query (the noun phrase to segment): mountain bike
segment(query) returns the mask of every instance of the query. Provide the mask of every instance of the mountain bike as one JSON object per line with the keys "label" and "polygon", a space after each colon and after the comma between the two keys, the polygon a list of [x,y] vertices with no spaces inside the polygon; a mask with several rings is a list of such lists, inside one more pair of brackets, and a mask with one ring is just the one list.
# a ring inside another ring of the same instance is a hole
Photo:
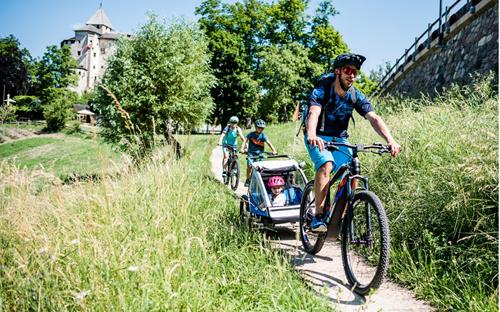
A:
{"label": "mountain bike", "polygon": [[[389,261],[390,241],[389,228],[385,211],[380,199],[368,189],[368,178],[361,175],[360,164],[358,153],[365,152],[373,152],[379,154],[390,153],[390,149],[386,146],[375,143],[371,145],[341,143],[337,142],[325,142],[325,148],[331,151],[342,151],[337,146],[346,146],[352,150],[351,162],[342,166],[329,181],[328,190],[325,202],[324,214],[328,232],[322,233],[315,233],[311,231],[311,223],[315,207],[314,181],[310,181],[304,188],[300,211],[300,235],[303,246],[307,253],[316,254],[321,250],[326,239],[337,240],[340,233],[342,260],[344,269],[347,279],[357,293],[364,295],[380,286],[386,273]],[[330,192],[338,181],[336,192]]]}
{"label": "mountain bike", "polygon": [[238,187],[240,175],[240,170],[238,158],[238,151],[236,146],[224,144],[223,147],[228,149],[229,154],[228,159],[226,164],[224,168],[226,174],[223,178],[224,184],[228,185],[229,184],[232,190],[236,190]]}

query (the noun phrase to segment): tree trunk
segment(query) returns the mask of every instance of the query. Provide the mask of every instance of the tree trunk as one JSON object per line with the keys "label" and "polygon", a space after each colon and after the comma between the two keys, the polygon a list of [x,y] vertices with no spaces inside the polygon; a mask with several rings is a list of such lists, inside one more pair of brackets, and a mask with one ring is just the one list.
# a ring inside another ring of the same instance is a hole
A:
{"label": "tree trunk", "polygon": [[181,145],[175,138],[171,132],[167,130],[164,131],[164,136],[166,140],[167,143],[173,147],[176,155],[177,159],[181,158],[183,154],[183,150]]}

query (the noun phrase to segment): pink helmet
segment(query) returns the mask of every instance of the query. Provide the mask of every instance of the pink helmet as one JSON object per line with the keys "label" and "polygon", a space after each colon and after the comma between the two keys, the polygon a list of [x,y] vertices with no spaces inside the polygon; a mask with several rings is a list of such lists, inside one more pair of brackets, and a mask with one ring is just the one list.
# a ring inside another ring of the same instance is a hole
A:
{"label": "pink helmet", "polygon": [[284,179],[280,176],[272,176],[269,180],[268,182],[268,186],[271,187],[280,186],[284,186],[285,184],[285,183]]}

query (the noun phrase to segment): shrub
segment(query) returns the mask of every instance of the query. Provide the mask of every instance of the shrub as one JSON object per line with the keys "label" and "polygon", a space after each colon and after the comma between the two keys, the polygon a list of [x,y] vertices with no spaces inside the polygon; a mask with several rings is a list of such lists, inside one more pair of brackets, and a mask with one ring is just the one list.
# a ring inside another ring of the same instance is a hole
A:
{"label": "shrub", "polygon": [[48,98],[48,102],[43,107],[43,114],[45,119],[47,123],[47,130],[52,131],[58,131],[64,128],[66,122],[71,116],[73,112],[72,105],[74,102],[76,94],[65,89],[51,89],[50,94]]}

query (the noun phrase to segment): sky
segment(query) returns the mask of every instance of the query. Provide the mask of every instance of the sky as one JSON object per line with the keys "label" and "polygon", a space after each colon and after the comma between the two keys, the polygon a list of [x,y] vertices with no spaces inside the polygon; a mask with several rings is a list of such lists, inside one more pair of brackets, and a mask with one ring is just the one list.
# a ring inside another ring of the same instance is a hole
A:
{"label": "sky", "polygon": [[[0,0],[0,38],[13,34],[20,41],[22,48],[27,48],[34,57],[41,57],[48,45],[59,45],[62,40],[74,36],[74,27],[85,23],[99,7],[100,2],[114,27],[117,31],[132,33],[146,21],[145,14],[150,11],[168,19],[183,17],[194,22],[198,19],[194,12],[195,8],[200,5],[201,0],[102,0]],[[434,21],[439,16],[439,0],[421,0],[417,1],[403,0],[334,0],[333,5],[341,13],[334,17],[332,22],[352,51],[366,56],[367,60],[363,66],[365,73],[388,61],[394,63],[412,43],[412,41],[424,31],[428,23]],[[310,0],[308,13],[313,14],[320,0]],[[455,0],[443,0],[443,6],[452,4]],[[233,4],[236,0],[224,0]]]}

